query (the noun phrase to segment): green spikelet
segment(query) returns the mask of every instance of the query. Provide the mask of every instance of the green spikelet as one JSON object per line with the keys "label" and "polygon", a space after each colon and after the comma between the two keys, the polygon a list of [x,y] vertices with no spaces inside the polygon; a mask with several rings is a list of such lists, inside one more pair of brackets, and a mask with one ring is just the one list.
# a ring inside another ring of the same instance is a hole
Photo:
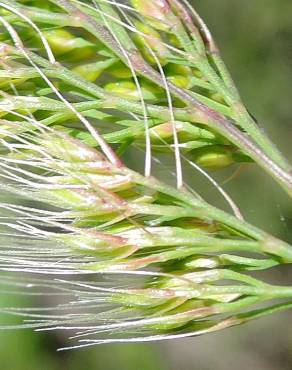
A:
{"label": "green spikelet", "polygon": [[[24,327],[64,331],[75,335],[77,346],[126,341],[146,341],[188,337],[224,329],[275,312],[291,308],[292,287],[274,286],[261,280],[259,272],[275,266],[292,263],[292,246],[245,221],[233,200],[203,168],[219,170],[243,162],[261,166],[288,194],[292,194],[291,168],[287,161],[266,136],[245,108],[212,38],[201,19],[179,0],[107,2],[97,0],[95,6],[86,1],[60,0],[41,1],[3,0],[1,4],[0,67],[0,205],[1,213],[0,236],[0,270],[7,273],[1,280],[2,289],[16,295],[20,289],[29,294],[60,294],[63,300],[53,313],[45,308],[2,308],[4,315],[17,315],[32,321],[22,323]],[[225,198],[234,215],[212,206],[185,183],[183,171],[185,164],[199,170]],[[176,176],[176,184],[170,185],[166,174],[171,164],[170,172]],[[249,271],[258,271],[257,279],[251,276]]]}

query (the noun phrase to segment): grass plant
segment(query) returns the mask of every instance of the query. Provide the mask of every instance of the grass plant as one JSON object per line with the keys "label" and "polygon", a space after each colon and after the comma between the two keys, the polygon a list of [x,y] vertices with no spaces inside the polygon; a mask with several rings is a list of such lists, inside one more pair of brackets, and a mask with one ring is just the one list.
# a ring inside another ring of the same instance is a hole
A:
{"label": "grass plant", "polygon": [[[195,10],[184,0],[135,0],[122,2],[113,0],[1,0],[0,5],[0,157],[1,217],[0,252],[1,286],[12,294],[61,296],[61,302],[53,307],[1,307],[4,315],[21,317],[21,324],[2,325],[3,329],[29,327],[38,330],[64,330],[74,339],[73,347],[91,346],[98,343],[144,341],[189,337],[219,330],[292,307],[292,286],[273,286],[260,279],[258,271],[292,263],[292,246],[247,222],[229,194],[211,177],[210,172],[238,163],[249,163],[270,175],[286,193],[290,202],[292,194],[292,173],[290,165],[245,107],[207,27]],[[183,168],[185,163],[206,176],[230,207],[230,213],[213,206],[199,195],[196,186],[189,187],[184,180]],[[161,179],[152,163],[167,158],[172,161],[176,185]],[[127,164],[127,154],[144,151],[143,171],[137,171]]]}

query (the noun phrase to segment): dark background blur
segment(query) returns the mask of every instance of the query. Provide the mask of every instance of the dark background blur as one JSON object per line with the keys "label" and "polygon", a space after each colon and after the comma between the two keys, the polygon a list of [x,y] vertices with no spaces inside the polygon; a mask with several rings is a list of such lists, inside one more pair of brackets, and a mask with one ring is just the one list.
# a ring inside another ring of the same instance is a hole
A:
{"label": "dark background blur", "polygon": [[[224,370],[228,369],[245,370],[292,370],[292,335],[291,326],[292,312],[273,316],[216,334],[185,340],[152,344],[116,345],[101,346],[76,351],[57,353],[56,348],[62,344],[62,338],[46,334],[35,333],[28,331],[0,332],[0,370],[175,370]],[[287,156],[291,158],[292,148],[292,0],[193,0],[193,4],[209,26],[221,49],[224,58],[240,90],[247,107],[265,128],[268,133]],[[292,208],[284,194],[255,166],[251,166],[226,184],[226,188],[241,207],[242,211],[248,220],[272,233],[292,242]],[[274,283],[292,284],[292,268],[287,267],[264,273],[264,278],[268,281]],[[220,201],[212,188],[207,186],[204,195],[220,206]],[[231,174],[227,172],[215,175],[219,181],[223,181]],[[200,183],[194,182],[195,176],[188,172],[188,181],[196,185],[195,190]],[[22,304],[20,299],[14,305]]]}

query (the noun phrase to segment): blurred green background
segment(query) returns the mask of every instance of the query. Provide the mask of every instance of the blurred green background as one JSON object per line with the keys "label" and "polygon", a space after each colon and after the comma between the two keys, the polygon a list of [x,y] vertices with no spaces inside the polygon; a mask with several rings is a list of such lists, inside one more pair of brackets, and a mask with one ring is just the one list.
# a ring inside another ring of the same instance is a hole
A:
{"label": "blurred green background", "polygon": [[[61,335],[35,333],[28,331],[0,332],[0,370],[174,370],[223,370],[230,369],[243,370],[247,369],[262,370],[292,370],[292,334],[291,327],[292,313],[287,312],[220,333],[186,340],[151,344],[113,345],[100,346],[82,350],[60,353],[55,350],[64,343]],[[225,60],[240,90],[247,107],[286,155],[291,158],[292,148],[292,0],[193,0],[193,4],[209,26],[219,45]],[[284,194],[256,167],[250,166],[226,184],[226,188],[237,202],[248,220],[272,233],[292,242],[292,209]],[[292,284],[292,267],[287,267],[264,273],[264,278],[273,283]],[[204,187],[204,195],[218,205],[223,205],[211,185]],[[194,188],[200,192],[200,183],[194,174],[187,170],[188,182],[195,184]],[[220,182],[225,181],[234,169],[215,175]],[[20,298],[14,305],[21,304]]]}

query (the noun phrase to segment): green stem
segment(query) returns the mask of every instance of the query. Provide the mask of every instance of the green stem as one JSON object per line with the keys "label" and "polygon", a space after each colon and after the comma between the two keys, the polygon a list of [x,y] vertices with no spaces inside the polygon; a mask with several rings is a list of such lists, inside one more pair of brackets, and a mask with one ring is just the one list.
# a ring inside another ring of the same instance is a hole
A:
{"label": "green stem", "polygon": [[292,302],[284,302],[286,303],[282,303],[271,306],[267,308],[255,310],[253,311],[237,315],[237,319],[240,321],[236,324],[241,324],[248,321],[265,316],[278,312],[281,312],[290,309],[292,309]]}
{"label": "green stem", "polygon": [[[268,157],[246,136],[241,132],[228,120],[224,117],[200,103],[186,92],[170,84],[172,92],[190,105],[194,104],[196,110],[190,109],[191,115],[195,115],[193,118],[196,122],[199,117],[205,117],[211,127],[216,129],[238,146],[244,149],[248,153],[270,173],[292,195],[292,177],[280,168]],[[266,245],[266,238],[268,241],[268,252],[279,254],[286,260],[291,261],[292,251],[282,244],[281,248],[277,247],[275,253],[269,245],[276,246],[275,242],[270,243],[271,237],[257,229],[203,202],[199,204],[197,199],[187,196],[185,192],[179,192],[167,187],[167,191],[176,197],[190,203],[192,206],[201,208],[206,218],[210,217],[253,237],[264,240]],[[31,52],[30,57],[36,62],[49,70],[53,71],[65,81],[92,94],[97,97],[106,101],[110,101],[113,106],[113,97],[94,84],[89,83],[58,64],[51,65],[49,62]],[[161,85],[161,76],[148,65],[145,68],[144,62],[138,55],[135,63],[143,63],[135,66],[138,71],[143,67],[147,77]],[[100,34],[101,30],[100,27],[92,18],[89,31],[93,33],[104,41]],[[118,106],[127,110],[131,107],[131,102],[115,98],[114,103],[119,103]],[[9,47],[21,56],[22,56],[22,51],[15,48]],[[112,48],[120,54],[121,53],[114,48],[112,38],[109,43]],[[60,3],[66,8],[67,1],[58,1],[56,3]],[[166,186],[157,186],[165,191]],[[76,7],[70,5],[70,11]],[[79,16],[84,13],[79,11]],[[87,29],[86,25],[82,25]]]}
{"label": "green stem", "polygon": [[[187,52],[190,54],[190,61],[194,60],[193,65],[200,70],[217,91],[221,94],[232,109],[234,115],[235,121],[253,140],[263,151],[262,155],[255,154],[258,150],[247,140],[245,144],[238,141],[238,136],[235,130],[227,125],[227,118],[223,123],[222,118],[218,117],[222,123],[221,129],[225,131],[224,136],[239,147],[243,149],[242,145],[244,144],[246,152],[262,167],[271,174],[274,179],[285,189],[290,196],[292,196],[292,173],[291,166],[271,141],[259,128],[252,119],[244,106],[229,74],[226,69],[216,50],[212,54],[224,77],[224,80],[221,79],[210,65],[206,55],[199,55],[193,44],[190,41],[183,27],[180,24],[176,29],[176,34]],[[197,33],[195,41],[199,41]],[[190,32],[193,29],[189,26]],[[242,139],[245,136],[242,132]],[[271,164],[271,170],[268,169]],[[188,22],[185,23],[188,27]],[[228,130],[225,130],[225,125]],[[218,130],[215,126],[214,128]]]}
{"label": "green stem", "polygon": [[[218,132],[222,134],[251,157],[277,181],[286,191],[292,198],[292,173],[287,172],[262,151],[249,137],[236,128],[233,122],[229,120],[222,115],[201,103],[187,92],[168,82],[169,90],[177,97],[191,107],[194,107],[196,114],[199,112],[206,118],[208,123]],[[122,47],[125,49],[121,51],[121,46],[117,44],[112,35],[108,36],[109,31],[102,26],[93,18],[88,15],[79,8],[74,7],[65,0],[53,0],[70,13],[74,10],[83,14],[83,27],[112,49],[118,56],[128,64],[128,60],[125,60],[125,52],[126,52],[133,68],[137,72],[161,87],[165,89],[165,84],[162,76],[144,61],[137,49],[133,49],[132,44],[128,45],[127,40],[121,40]]]}
{"label": "green stem", "polygon": [[[256,143],[262,148],[265,153],[281,167],[287,171],[291,171],[291,166],[271,141],[259,128],[245,108],[241,100],[239,93],[221,57],[218,49],[209,31],[203,21],[197,15],[196,17],[200,24],[201,32],[205,31],[205,35],[207,45],[205,46],[203,41],[197,29],[187,11],[183,5],[174,0],[180,16],[184,21],[185,26],[189,30],[194,42],[193,44],[181,24],[176,28],[175,32],[187,53],[189,53],[191,63],[194,58],[194,66],[199,69],[213,86],[224,98],[229,105],[233,110],[235,116],[235,120],[248,135],[253,138]],[[211,55],[213,61],[218,70],[219,76],[211,65],[207,57],[207,52]],[[208,52],[205,48],[209,47]],[[196,49],[197,45],[200,47]]]}
{"label": "green stem", "polygon": [[[237,128],[232,121],[203,104],[187,92],[168,82],[168,86],[172,94],[187,104],[192,115],[198,116],[208,125],[227,138],[234,144],[241,149],[254,160],[281,185],[284,190],[292,197],[292,174],[289,168],[286,170],[271,158],[270,153],[274,153],[275,148],[270,146],[268,142],[265,143],[269,155],[262,151],[254,139],[258,139],[262,134],[259,130],[256,133],[258,137],[251,139]],[[51,0],[55,3],[68,12],[74,21],[72,25],[82,27],[103,42],[127,64],[129,59],[136,72],[143,75],[144,77],[165,88],[162,76],[144,61],[136,47],[133,48],[133,43],[128,44],[128,37],[123,33],[118,36],[121,44],[120,46],[114,37],[109,31],[105,25],[101,23],[96,18],[89,15],[84,11],[65,0]],[[102,90],[95,85],[95,95],[109,97],[109,94],[102,93]],[[79,83],[75,87],[84,88],[85,80],[82,85],[79,78]],[[30,16],[34,19],[34,13],[32,9]],[[3,1],[4,4],[11,5],[11,2]],[[37,14],[39,21],[41,14]],[[76,80],[70,84],[77,84]],[[69,84],[70,78],[68,74],[69,80],[66,79]],[[46,16],[46,20],[48,23],[48,17]],[[17,5],[14,1],[15,6],[17,9]],[[124,57],[127,52],[127,58]],[[88,89],[92,89],[91,85]]]}
{"label": "green stem", "polygon": [[139,184],[144,185],[181,201],[185,204],[196,209],[202,219],[208,220],[212,219],[230,227],[252,238],[260,241],[264,252],[280,257],[285,263],[292,263],[292,250],[291,246],[256,227],[251,225],[245,221],[239,219],[210,205],[206,202],[194,197],[193,195],[187,192],[173,188],[163,183],[152,177],[146,178],[139,174],[128,169],[121,170],[130,173],[133,177],[135,182]]}
{"label": "green stem", "polygon": [[[228,328],[234,326],[241,325],[252,320],[256,319],[272,314],[292,309],[292,302],[286,302],[270,306],[266,308],[258,309],[231,316],[222,321],[216,323],[212,326],[205,332],[212,332]],[[239,301],[241,305],[240,309],[247,307],[259,301],[254,297],[247,297],[244,302]],[[225,312],[233,311],[225,309]],[[223,312],[225,308],[221,305]],[[234,307],[237,311],[238,305]]]}
{"label": "green stem", "polygon": [[262,287],[258,286],[239,285],[237,286],[233,285],[227,286],[208,286],[202,289],[202,294],[232,294],[249,295],[253,296],[258,297],[263,300],[279,299],[290,298],[292,297],[292,287],[273,286],[266,284],[266,286],[263,285]]}

